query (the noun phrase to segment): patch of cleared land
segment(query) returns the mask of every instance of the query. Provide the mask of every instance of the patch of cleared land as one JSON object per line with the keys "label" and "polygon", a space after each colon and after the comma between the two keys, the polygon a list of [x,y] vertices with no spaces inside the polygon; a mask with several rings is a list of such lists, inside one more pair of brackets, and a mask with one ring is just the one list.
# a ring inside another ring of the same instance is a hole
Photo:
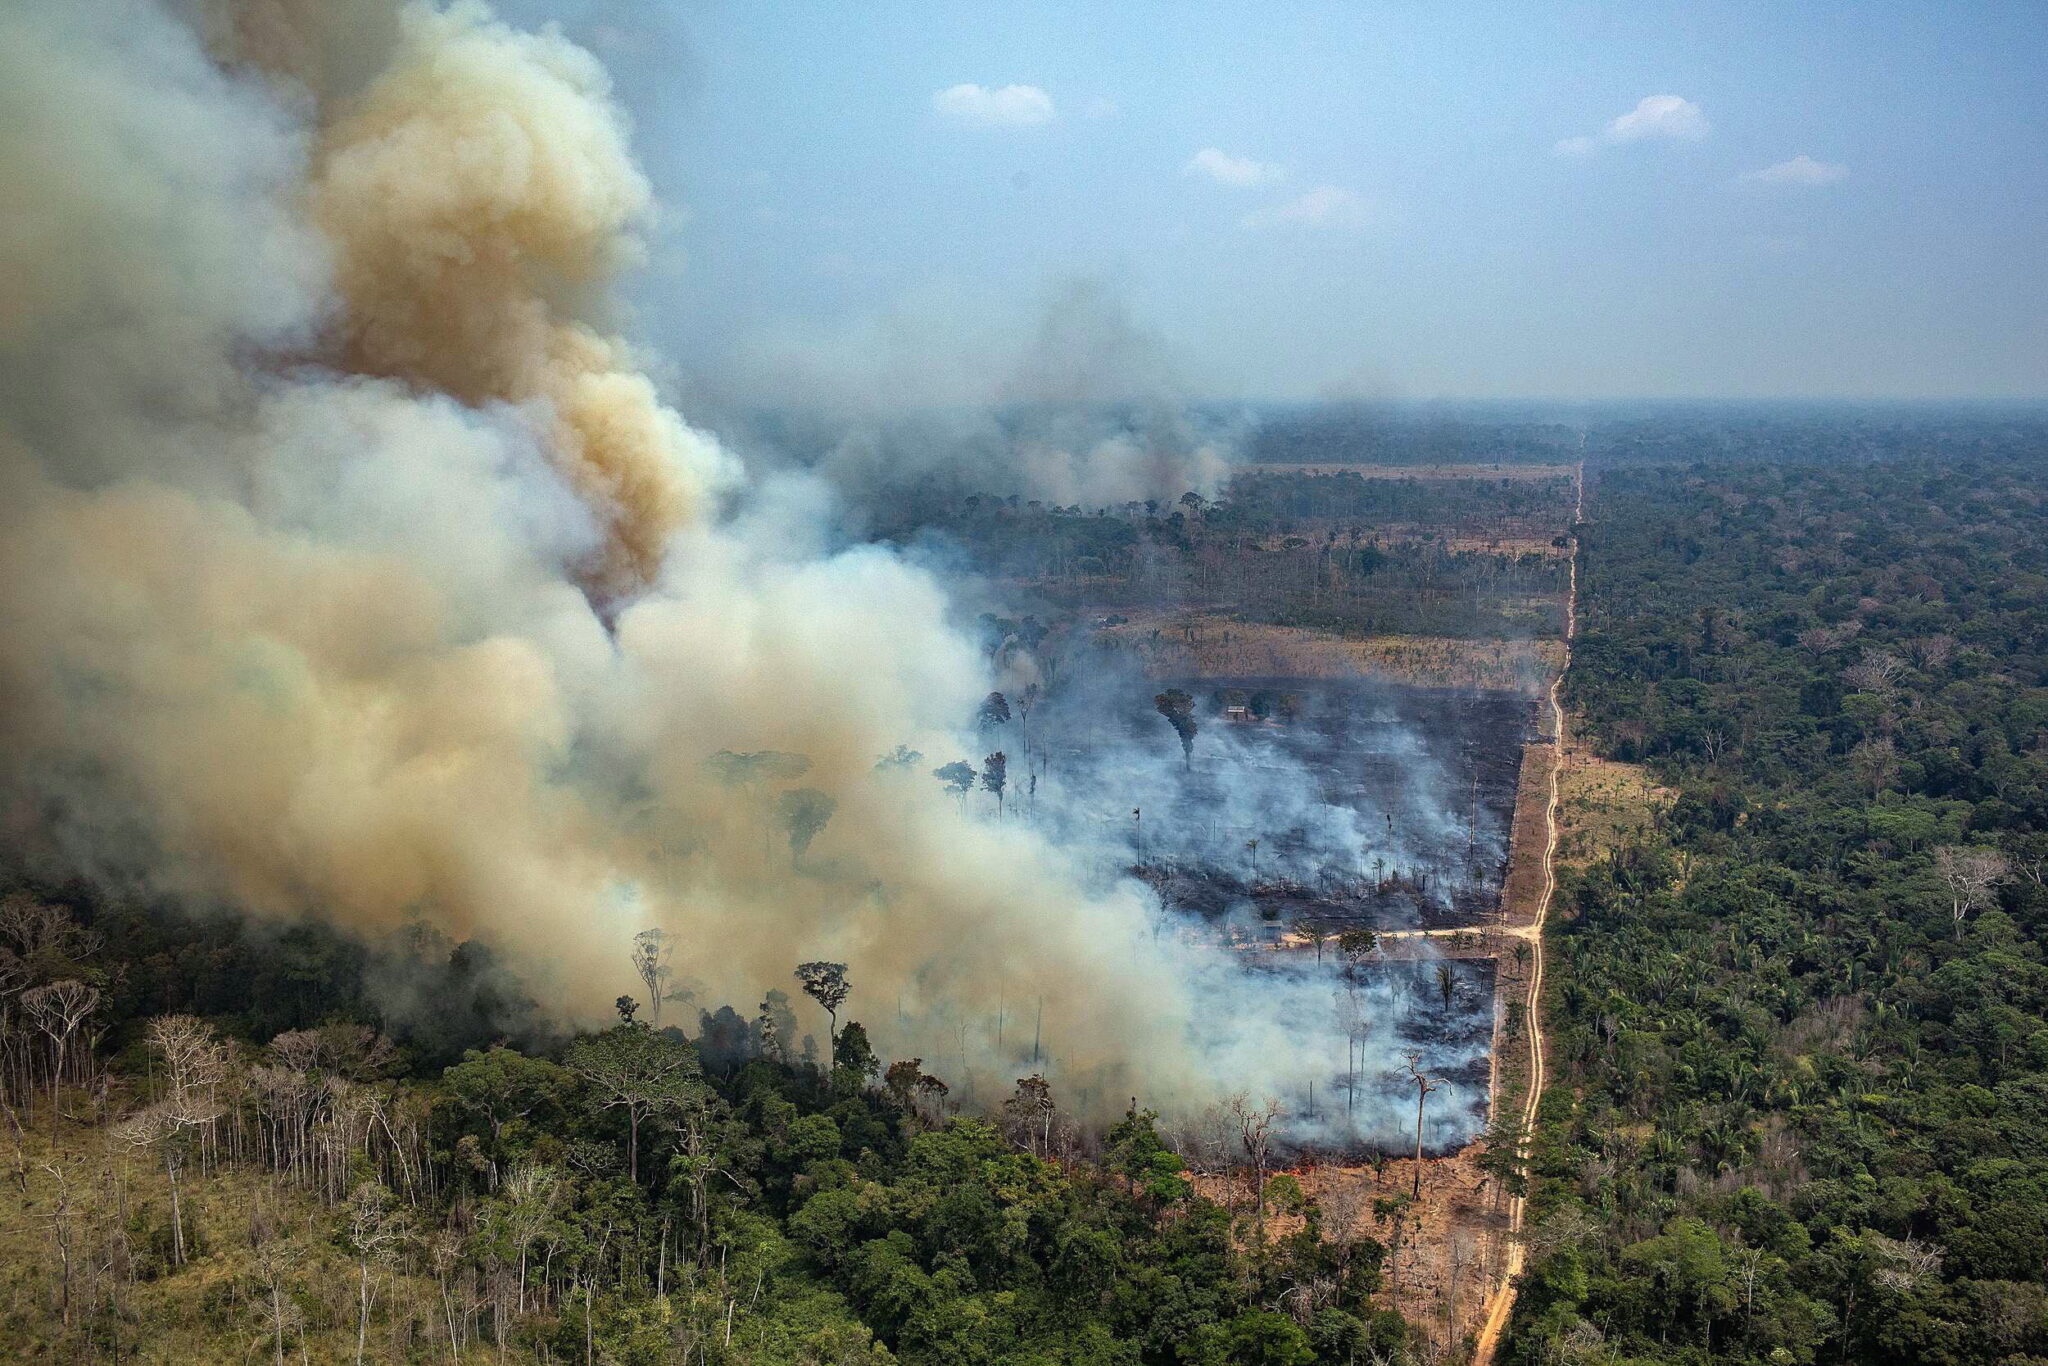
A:
{"label": "patch of cleared land", "polygon": [[1250,471],[1267,473],[1330,474],[1354,473],[1368,479],[1462,480],[1509,480],[1532,482],[1550,479],[1570,480],[1576,467],[1570,464],[1470,463],[1437,463],[1406,465],[1324,463],[1254,462],[1242,467]]}
{"label": "patch of cleared land", "polygon": [[1393,635],[1352,638],[1305,628],[1238,621],[1223,613],[1114,610],[1129,619],[1123,624],[1098,629],[1095,639],[1132,653],[1149,677],[1280,676],[1311,678],[1367,677],[1421,686],[1539,692],[1562,662],[1562,644],[1554,640],[1505,640]]}
{"label": "patch of cleared land", "polygon": [[[1489,1289],[1499,1280],[1505,1254],[1507,1225],[1504,1192],[1478,1164],[1479,1148],[1476,1144],[1450,1156],[1423,1161],[1419,1200],[1412,1200],[1417,1166],[1412,1158],[1390,1158],[1380,1165],[1319,1165],[1284,1169],[1273,1174],[1292,1176],[1322,1210],[1324,1238],[1336,1242],[1375,1239],[1388,1249],[1378,1303],[1399,1310],[1428,1335],[1441,1360],[1464,1351],[1480,1326]],[[1202,1194],[1232,1210],[1239,1220],[1241,1237],[1254,1235],[1254,1203],[1249,1183],[1242,1175],[1202,1174],[1194,1182]],[[1302,1227],[1301,1216],[1269,1207],[1263,1226],[1267,1239],[1283,1238]]]}
{"label": "patch of cleared land", "polygon": [[1629,840],[1646,834],[1675,800],[1677,793],[1654,782],[1643,767],[1605,759],[1572,750],[1560,782],[1561,833],[1558,854],[1560,868],[1583,868]]}
{"label": "patch of cleared land", "polygon": [[[1409,523],[1386,524],[1374,528],[1375,543],[1387,545],[1437,541],[1446,552],[1522,555],[1535,555],[1562,560],[1569,557],[1570,548],[1555,546],[1552,533],[1521,520],[1514,520],[1476,532],[1448,525]],[[1260,538],[1257,546],[1266,553],[1308,547],[1289,547],[1288,541],[1306,541],[1321,545],[1329,531],[1336,530],[1341,534],[1350,523],[1345,518],[1307,517],[1296,523],[1293,530]]]}

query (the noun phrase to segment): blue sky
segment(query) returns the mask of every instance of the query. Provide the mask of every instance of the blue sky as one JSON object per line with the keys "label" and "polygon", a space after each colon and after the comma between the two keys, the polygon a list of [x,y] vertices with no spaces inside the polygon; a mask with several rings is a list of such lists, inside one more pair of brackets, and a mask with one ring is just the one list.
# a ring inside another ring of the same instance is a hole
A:
{"label": "blue sky", "polygon": [[693,382],[753,398],[817,387],[911,402],[976,398],[1066,280],[1102,279],[1165,349],[1187,391],[1207,397],[2043,396],[2048,380],[2048,4],[1258,4],[672,3],[566,0],[553,11],[618,69],[643,156],[669,210],[641,288],[639,325]]}

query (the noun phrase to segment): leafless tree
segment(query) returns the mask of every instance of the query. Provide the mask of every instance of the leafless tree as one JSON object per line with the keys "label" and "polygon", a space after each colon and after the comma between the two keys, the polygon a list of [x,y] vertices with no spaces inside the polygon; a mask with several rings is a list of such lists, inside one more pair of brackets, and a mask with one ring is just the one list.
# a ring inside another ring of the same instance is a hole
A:
{"label": "leafless tree", "polygon": [[1924,671],[1932,672],[1941,668],[1953,657],[1958,641],[1951,635],[1942,633],[1912,641],[1909,650],[1916,664]]}
{"label": "leafless tree", "polygon": [[116,1129],[116,1136],[138,1148],[157,1147],[162,1155],[172,1196],[174,1265],[184,1265],[186,1255],[179,1174],[183,1163],[185,1138],[190,1132],[212,1125],[223,1111],[217,1094],[228,1072],[229,1052],[210,1025],[189,1015],[168,1015],[150,1020],[147,1039],[164,1061],[167,1089],[160,1099],[131,1116]]}
{"label": "leafless tree", "polygon": [[1265,1200],[1265,1175],[1270,1163],[1272,1132],[1281,1110],[1279,1100],[1269,1097],[1255,1101],[1246,1093],[1239,1091],[1226,1099],[1226,1110],[1236,1124],[1240,1146],[1250,1170],[1257,1228],[1262,1236]]}
{"label": "leafless tree", "polygon": [[1045,1155],[1049,1150],[1053,1123],[1057,1112],[1050,1085],[1042,1075],[1034,1074],[1018,1080],[1015,1093],[1003,1103],[1004,1112],[1013,1120],[1015,1128],[1025,1135],[1027,1146],[1040,1155]]}
{"label": "leafless tree", "polygon": [[505,1241],[518,1255],[518,1272],[516,1309],[525,1313],[529,1255],[566,1193],[560,1169],[540,1163],[520,1162],[512,1167],[501,1188],[508,1208],[505,1221]]}
{"label": "leafless tree", "polygon": [[1939,1273],[1945,1254],[1938,1245],[1923,1243],[1914,1239],[1898,1240],[1873,1232],[1867,1235],[1868,1245],[1879,1265],[1872,1278],[1879,1284],[1897,1293],[1908,1293]]}
{"label": "leafless tree", "polygon": [[258,1276],[269,1293],[269,1335],[273,1338],[275,1366],[285,1366],[284,1344],[287,1331],[303,1331],[303,1316],[296,1303],[284,1293],[287,1280],[304,1255],[304,1249],[280,1230],[267,1210],[259,1206],[251,1215],[250,1236],[253,1259]]}
{"label": "leafless tree", "polygon": [[1993,890],[2010,878],[2011,861],[2004,853],[1988,847],[1945,845],[1933,850],[1934,870],[1951,897],[1956,940],[1961,941],[1967,914],[1986,904]]}
{"label": "leafless tree", "polygon": [[1345,1029],[1347,1039],[1346,1100],[1347,1117],[1354,1113],[1357,1076],[1362,1067],[1365,1039],[1369,1030],[1369,1024],[1360,990],[1356,981],[1347,981],[1342,991],[1335,993],[1338,1016]]}
{"label": "leafless tree", "polygon": [[1028,771],[1030,758],[1029,719],[1030,713],[1041,698],[1041,688],[1036,682],[1025,686],[1018,694],[1015,704],[1021,720],[1023,751]]}
{"label": "leafless tree", "polygon": [[2048,841],[2023,836],[2014,841],[2014,846],[2009,852],[2015,870],[2037,887],[2048,886]]}
{"label": "leafless tree", "polygon": [[0,899],[0,997],[11,994],[43,980],[77,975],[78,966],[98,952],[102,941],[100,935],[77,924],[64,909],[19,892]]}
{"label": "leafless tree", "polygon": [[1718,765],[1728,754],[1732,745],[1732,739],[1726,731],[1718,727],[1710,727],[1701,734],[1701,746],[1709,764]]}
{"label": "leafless tree", "polygon": [[1816,654],[1826,654],[1839,648],[1860,633],[1862,626],[1861,620],[1852,619],[1832,627],[1814,627],[1802,632],[1798,638],[1801,645]]}
{"label": "leafless tree", "polygon": [[1475,1249],[1470,1239],[1462,1234],[1452,1237],[1449,1253],[1444,1315],[1448,1334],[1455,1337],[1457,1325],[1456,1308],[1460,1276],[1476,1261]]}
{"label": "leafless tree", "polygon": [[66,1062],[71,1053],[71,1042],[82,1024],[99,1006],[103,995],[96,986],[74,979],[66,979],[26,990],[21,995],[22,1006],[39,1031],[50,1040],[52,1047],[52,1066],[50,1081],[52,1135],[56,1132],[59,1087],[62,1081]]}
{"label": "leafless tree", "polygon": [[1854,690],[1874,693],[1888,700],[1896,695],[1901,677],[1905,671],[1905,664],[1891,653],[1874,648],[1866,648],[1859,662],[1844,669],[1842,677]]}
{"label": "leafless tree", "polygon": [[1734,1252],[1731,1259],[1743,1296],[1746,1317],[1753,1314],[1754,1296],[1767,1262],[1767,1255],[1761,1248],[1743,1247]]}
{"label": "leafless tree", "polygon": [[346,1235],[349,1246],[357,1255],[359,1263],[358,1332],[355,1366],[362,1366],[366,1343],[367,1321],[372,1305],[371,1263],[388,1260],[406,1234],[403,1214],[395,1208],[396,1202],[390,1191],[375,1181],[366,1181],[357,1186],[351,1197]]}
{"label": "leafless tree", "polygon": [[662,1005],[672,973],[669,964],[672,948],[669,935],[658,927],[639,932],[634,938],[631,957],[634,969],[647,988],[653,1027],[660,1028]]}
{"label": "leafless tree", "polygon": [[59,1163],[44,1161],[41,1168],[50,1175],[55,1185],[54,1193],[45,1213],[59,1258],[61,1318],[64,1325],[69,1328],[72,1297],[73,1275],[78,1232],[67,1173]]}
{"label": "leafless tree", "polygon": [[1412,1196],[1419,1201],[1424,1147],[1424,1108],[1427,1096],[1441,1087],[1444,1079],[1427,1076],[1421,1067],[1421,1053],[1411,1053],[1407,1060],[1407,1068],[1418,1090],[1417,1105],[1415,1171]]}

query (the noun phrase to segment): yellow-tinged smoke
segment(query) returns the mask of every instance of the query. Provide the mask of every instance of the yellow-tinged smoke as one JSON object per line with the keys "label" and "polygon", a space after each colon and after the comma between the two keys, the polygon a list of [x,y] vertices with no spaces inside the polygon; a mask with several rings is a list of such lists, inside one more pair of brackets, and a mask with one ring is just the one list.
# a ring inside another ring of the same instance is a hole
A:
{"label": "yellow-tinged smoke", "polygon": [[[1196,1051],[1197,980],[1225,981],[1228,966],[1156,938],[1140,888],[1091,886],[1073,858],[1023,828],[962,816],[922,770],[978,751],[954,731],[990,684],[933,577],[876,548],[820,556],[805,497],[756,492],[736,518],[712,515],[728,460],[675,414],[594,321],[650,201],[596,63],[558,36],[514,34],[474,5],[410,5],[385,25],[375,4],[273,0],[185,23],[156,0],[32,0],[0,8],[0,285],[0,846],[46,869],[276,916],[321,914],[370,932],[420,918],[503,943],[559,1009],[589,1013],[632,985],[625,949],[636,930],[663,926],[707,999],[749,1006],[804,958],[844,959],[880,1046],[964,1081],[1018,1076],[1016,1003],[1043,1000],[1046,1040],[1067,1084],[1116,1105],[1137,1089],[1162,1103],[1272,1071],[1284,1034],[1237,1010],[1227,1041]],[[797,868],[772,819],[779,786],[723,786],[704,761],[725,749],[801,752],[838,811]],[[876,772],[875,757],[905,743],[929,757],[909,773]],[[1006,1053],[995,1049],[1000,1001],[1012,1003]]]}
{"label": "yellow-tinged smoke", "polygon": [[343,307],[334,325],[337,360],[354,373],[390,378],[474,405],[496,402],[527,406],[558,469],[600,519],[606,535],[584,574],[594,594],[611,603],[645,590],[657,578],[667,542],[726,476],[726,463],[716,448],[663,406],[625,344],[586,322],[620,267],[638,255],[637,229],[653,211],[652,191],[629,155],[627,130],[600,64],[556,33],[525,34],[496,23],[479,2],[400,10],[382,67],[358,90],[346,90],[331,53],[393,28],[359,0],[347,30],[318,8],[283,0],[256,0],[216,15],[217,47],[285,82],[314,92],[321,117],[312,154],[308,215],[333,248],[334,286]]}

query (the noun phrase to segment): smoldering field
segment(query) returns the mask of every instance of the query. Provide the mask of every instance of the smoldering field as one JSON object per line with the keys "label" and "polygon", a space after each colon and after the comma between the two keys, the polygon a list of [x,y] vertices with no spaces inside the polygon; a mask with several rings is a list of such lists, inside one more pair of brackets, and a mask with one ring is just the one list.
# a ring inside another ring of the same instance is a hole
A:
{"label": "smoldering field", "polygon": [[[554,1010],[593,1021],[633,982],[626,948],[649,926],[673,935],[676,967],[714,999],[753,1003],[807,958],[844,960],[856,987],[851,1006],[888,1058],[918,1055],[986,1079],[1018,1075],[996,1002],[1043,1002],[1042,1061],[1064,1104],[1100,1115],[1129,1099],[1189,1115],[1233,1092],[1304,1094],[1348,1049],[1327,974],[1250,972],[1229,952],[1177,933],[1150,889],[1089,841],[960,808],[919,771],[877,770],[878,755],[981,753],[967,720],[995,678],[957,624],[952,585],[889,551],[834,539],[831,488],[799,473],[759,477],[663,401],[640,355],[612,327],[654,203],[602,68],[559,35],[514,32],[478,4],[29,0],[0,10],[0,193],[11,207],[0,262],[0,844],[31,875],[268,918],[321,917],[370,938],[416,919],[495,943]],[[732,784],[706,765],[720,751],[803,755],[800,777]],[[1412,1001],[1392,992],[1371,1001],[1373,1068],[1391,1072]],[[831,814],[807,845],[776,844],[782,797],[801,788]],[[1403,1126],[1375,1109],[1362,1130]]]}
{"label": "smoldering field", "polygon": [[[1416,688],[1363,680],[1260,678],[1144,679],[1114,652],[1085,652],[1059,670],[1060,685],[979,738],[1008,748],[1007,819],[1032,825],[1062,847],[1089,856],[1096,879],[1140,878],[1161,898],[1158,934],[1235,947],[1245,972],[1205,1006],[1227,1032],[1234,1012],[1248,1008],[1276,1018],[1291,1032],[1277,1090],[1290,1149],[1331,1155],[1414,1143],[1415,1070],[1436,1084],[1424,1107],[1424,1142],[1432,1152],[1459,1148],[1485,1127],[1493,1011],[1492,964],[1435,958],[1425,940],[1405,942],[1414,959],[1345,961],[1333,938],[1344,929],[1406,930],[1483,924],[1497,910],[1530,700],[1518,694]],[[1175,687],[1192,699],[1196,729],[1185,753],[1155,699]],[[1315,924],[1332,937],[1319,953],[1301,948],[1301,930]],[[995,796],[983,789],[970,800],[994,817]]]}
{"label": "smoldering field", "polygon": [[[1024,768],[1039,781],[1035,812],[1063,843],[1105,843],[1172,906],[1210,917],[1236,916],[1388,930],[1476,925],[1496,910],[1505,869],[1521,751],[1533,704],[1520,694],[1418,688],[1364,680],[1217,677],[1146,680],[1106,659],[1054,691],[1032,717],[1038,741]],[[1190,696],[1198,728],[1185,755],[1154,699],[1170,687]]]}

